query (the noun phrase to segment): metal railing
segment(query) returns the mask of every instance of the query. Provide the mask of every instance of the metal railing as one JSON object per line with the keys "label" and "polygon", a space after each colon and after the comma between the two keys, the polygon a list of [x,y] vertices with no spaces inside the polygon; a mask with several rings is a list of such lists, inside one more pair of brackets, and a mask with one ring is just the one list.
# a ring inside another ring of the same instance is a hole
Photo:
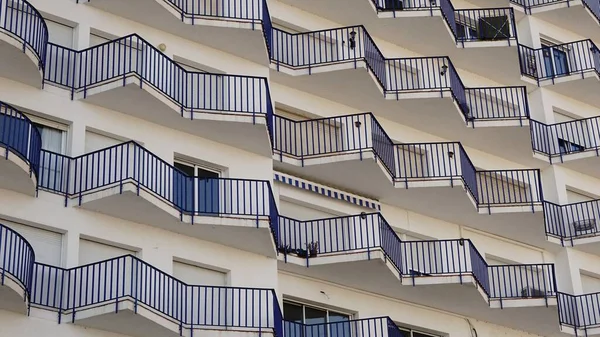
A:
{"label": "metal railing", "polygon": [[[81,204],[83,195],[112,188],[118,188],[121,193],[128,183],[135,188],[138,194],[142,189],[182,213],[194,215],[243,216],[258,220],[262,217],[275,219],[277,214],[276,205],[269,181],[226,178],[207,178],[188,176],[135,142],[130,141],[72,158],[47,151],[42,151],[42,159],[39,183],[39,188],[63,195],[67,198],[77,198]],[[276,228],[276,222],[271,221],[272,229]]]}
{"label": "metal railing", "polygon": [[199,112],[222,112],[246,115],[267,115],[272,109],[270,97],[266,96],[268,84],[267,79],[263,77],[217,74],[189,71],[185,69],[138,35],[134,34],[110,41],[79,51],[74,50],[51,43],[48,44],[47,65],[44,75],[45,81],[69,90],[73,93],[82,93],[85,98],[89,89],[102,85],[116,82],[125,85],[133,78],[140,86],[149,85],[175,104],[180,106],[181,114]]}
{"label": "metal railing", "polygon": [[544,201],[545,226],[546,234],[553,237],[560,238],[564,245],[564,240],[570,240],[573,245],[573,239],[598,235],[600,222],[600,200],[587,201],[563,205],[559,205],[548,201]]}
{"label": "metal railing", "polygon": [[593,151],[597,156],[600,155],[600,116],[593,117],[564,122],[552,124],[545,124],[531,119],[530,126],[531,130],[533,151],[539,153],[549,156],[551,163],[553,158],[558,157],[562,162],[563,156],[567,155]]}
{"label": "metal railing", "polygon": [[278,251],[285,255],[286,262],[289,255],[306,259],[307,266],[311,258],[344,254],[366,253],[369,260],[375,251],[382,251],[401,276],[412,278],[414,283],[417,278],[441,276],[455,276],[461,279],[470,274],[490,298],[495,299],[547,298],[556,296],[556,283],[553,264],[543,264],[488,265],[470,239],[403,241],[380,213],[360,213],[362,214],[302,221],[282,216],[279,223]]}
{"label": "metal railing", "polygon": [[560,324],[571,327],[575,329],[587,329],[600,327],[600,293],[595,293],[579,295],[574,295],[558,292],[558,298],[559,320]]}
{"label": "metal railing", "polygon": [[32,279],[34,270],[35,256],[33,248],[25,238],[15,231],[1,224],[0,225],[0,285],[4,286],[7,277],[18,283],[23,287],[25,299],[29,300],[32,288]]}
{"label": "metal railing", "polygon": [[23,44],[23,52],[28,46],[38,60],[38,65],[40,69],[44,69],[45,65],[46,52],[48,40],[48,29],[45,21],[41,14],[26,0],[0,0],[0,27],[7,32],[14,38]]}
{"label": "metal railing", "polygon": [[15,154],[30,165],[30,171],[39,179],[39,171],[41,144],[41,136],[39,131],[34,125],[29,118],[19,111],[6,103],[0,102],[0,146],[5,147],[6,151],[5,157],[8,158],[9,152]]}
{"label": "metal railing", "polygon": [[352,336],[375,337],[401,337],[405,335],[398,327],[390,317],[376,317],[374,318],[350,319],[324,323],[305,324],[287,320],[283,320],[283,337],[348,337]]}
{"label": "metal railing", "polygon": [[68,269],[36,263],[33,270],[33,282],[31,300],[32,305],[56,310],[61,314],[71,314],[75,319],[75,312],[103,305],[113,305],[117,311],[119,301],[128,300],[134,303],[134,311],[141,305],[153,310],[188,328],[203,326],[222,326],[255,329],[273,329],[275,325],[273,310],[277,298],[273,289],[245,288],[187,284],[131,255],[127,255]]}
{"label": "metal railing", "polygon": [[296,121],[280,116],[274,116],[273,129],[273,149],[281,158],[288,156],[301,161],[328,156],[354,154],[361,160],[364,151],[372,151],[381,162],[389,175],[396,183],[404,184],[408,187],[411,182],[429,180],[461,180],[479,207],[487,207],[503,205],[530,205],[542,203],[543,199],[541,182],[539,170],[531,169],[499,170],[477,170],[461,144],[457,142],[398,144],[394,143],[371,113],[359,114],[301,121]]}
{"label": "metal railing", "polygon": [[596,45],[590,40],[583,40],[535,49],[522,45],[518,45],[521,71],[522,75],[541,81],[546,80],[573,75],[579,75],[583,77],[587,72],[594,72],[600,74],[600,53]]}
{"label": "metal railing", "polygon": [[366,67],[371,71],[385,94],[394,94],[411,93],[415,91],[436,92],[449,91],[468,120],[480,119],[529,119],[529,111],[525,86],[513,87],[466,88],[452,63],[448,57],[385,58],[370,35],[363,26],[351,26],[340,28],[292,34],[273,27],[271,58],[277,68],[283,67],[306,71],[310,74],[317,67],[337,65],[344,65],[354,68],[358,67],[358,62],[364,62]]}
{"label": "metal railing", "polygon": [[[533,8],[546,6],[550,5],[561,4],[565,4],[570,5],[570,0],[510,0],[510,2],[518,5],[524,8],[526,14],[531,14],[531,9]],[[583,5],[588,8],[598,21],[600,21],[600,2],[593,0],[581,0]]]}

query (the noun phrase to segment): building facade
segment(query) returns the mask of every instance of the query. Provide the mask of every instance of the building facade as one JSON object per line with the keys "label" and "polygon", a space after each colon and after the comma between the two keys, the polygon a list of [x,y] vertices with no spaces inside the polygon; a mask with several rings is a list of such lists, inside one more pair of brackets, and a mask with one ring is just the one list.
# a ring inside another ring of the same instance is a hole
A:
{"label": "building facade", "polygon": [[42,331],[51,336],[82,337],[134,336],[293,337],[584,336],[600,334],[600,55],[600,2],[593,0],[8,0],[0,4],[0,336],[37,336]]}

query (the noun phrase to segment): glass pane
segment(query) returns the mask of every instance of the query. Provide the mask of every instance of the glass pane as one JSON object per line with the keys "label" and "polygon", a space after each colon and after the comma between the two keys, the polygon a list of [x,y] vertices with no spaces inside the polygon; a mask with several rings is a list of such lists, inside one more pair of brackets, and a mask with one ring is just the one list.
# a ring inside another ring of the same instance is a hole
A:
{"label": "glass pane", "polygon": [[285,302],[284,301],[283,308],[284,320],[291,321],[301,323],[303,319],[302,306]]}
{"label": "glass pane", "polygon": [[307,324],[306,329],[306,337],[327,337],[326,334],[325,324],[326,322],[327,313],[326,311],[308,307],[305,307],[305,324]]}
{"label": "glass pane", "polygon": [[411,337],[410,330],[408,330],[400,329],[400,337]]}
{"label": "glass pane", "polygon": [[413,331],[413,337],[431,337],[431,335],[425,334],[419,332]]}
{"label": "glass pane", "polygon": [[344,314],[329,311],[329,322],[328,327],[329,333],[329,337],[351,337],[351,327],[349,322],[349,316]]}

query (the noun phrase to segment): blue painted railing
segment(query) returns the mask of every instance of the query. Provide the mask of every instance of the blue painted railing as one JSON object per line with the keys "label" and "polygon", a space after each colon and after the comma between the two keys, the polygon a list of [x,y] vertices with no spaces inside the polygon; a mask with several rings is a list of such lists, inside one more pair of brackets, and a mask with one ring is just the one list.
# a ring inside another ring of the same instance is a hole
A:
{"label": "blue painted railing", "polygon": [[543,200],[542,188],[539,170],[531,169],[499,170],[477,170],[461,144],[457,142],[402,144],[394,143],[376,119],[370,112],[360,114],[301,121],[296,121],[280,116],[275,116],[273,126],[273,145],[275,153],[282,161],[284,156],[293,158],[302,162],[309,159],[327,156],[356,154],[359,159],[364,151],[372,151],[396,184],[405,184],[407,188],[411,182],[427,180],[461,180],[479,207],[486,207],[506,205],[531,205],[540,204]]}
{"label": "blue painted railing", "polygon": [[510,87],[466,88],[452,63],[448,57],[385,58],[369,34],[363,26],[351,26],[341,28],[293,34],[274,28],[272,44],[271,57],[277,68],[284,67],[311,73],[315,68],[334,65],[345,65],[356,68],[359,62],[364,62],[366,67],[371,71],[385,95],[396,95],[399,100],[402,93],[427,92],[449,92],[457,102],[459,107],[468,121],[476,119],[528,119],[529,113],[526,90],[523,86]]}
{"label": "blue painted railing", "polygon": [[[510,0],[510,2],[518,5],[524,8],[526,14],[531,14],[532,8],[537,8],[551,5],[560,4],[565,4],[569,7],[571,0]],[[600,3],[595,0],[581,0],[583,5],[588,8],[598,21],[600,21]]]}
{"label": "blue painted railing", "polygon": [[553,124],[546,124],[533,120],[530,123],[532,138],[533,151],[548,156],[551,164],[556,157],[562,162],[563,156],[586,152],[595,152],[596,156],[600,156],[600,117],[587,118]]}
{"label": "blue painted railing", "polygon": [[600,215],[600,200],[593,200],[563,205],[559,205],[551,202],[544,201],[545,226],[546,234],[549,236],[561,239],[561,242],[570,241],[573,246],[573,240],[579,238],[595,236],[599,235]]}
{"label": "blue painted railing", "polygon": [[274,310],[277,299],[275,292],[271,289],[194,285],[187,284],[131,255],[126,255],[102,261],[67,269],[36,263],[33,269],[33,281],[31,304],[55,310],[62,314],[71,314],[74,321],[77,311],[103,305],[114,305],[117,312],[118,301],[127,300],[134,302],[134,311],[141,305],[151,309],[179,323],[183,329],[217,326],[235,327],[262,330],[274,329],[276,325]]}
{"label": "blue painted railing", "polygon": [[44,19],[40,13],[26,0],[0,0],[0,28],[7,32],[18,41],[23,44],[23,53],[28,46],[30,48],[38,60],[38,65],[40,69],[44,69],[45,63],[46,51],[48,40],[48,29]]}
{"label": "blue painted railing", "polygon": [[[600,328],[600,293],[595,293],[579,295],[573,295],[560,292],[558,294],[559,320],[562,325],[577,329],[581,329],[585,331],[580,335],[586,335],[588,329],[596,328]],[[579,335],[579,331],[577,331],[575,335]]]}
{"label": "blue painted railing", "polygon": [[30,300],[32,285],[32,278],[34,270],[35,254],[33,248],[25,238],[15,231],[1,224],[0,225],[0,285],[4,286],[7,278],[11,278],[15,282],[20,283],[24,290],[24,297],[28,300]]}
{"label": "blue painted railing", "polygon": [[[508,40],[510,46],[510,39],[516,38],[516,23],[513,9],[509,7],[505,8],[463,9],[456,9],[450,0],[440,0],[436,2],[428,0],[396,1],[398,0],[371,0],[378,12],[393,11],[395,16],[397,11],[428,11],[433,15],[434,10],[440,10],[443,18],[450,29],[456,41],[456,42],[477,41],[487,40],[488,41]],[[495,21],[499,19],[503,20],[499,27]],[[489,34],[486,34],[488,26],[491,30]]]}
{"label": "blue painted railing", "polygon": [[0,102],[0,146],[7,148],[5,156],[8,159],[9,153],[14,153],[30,165],[30,173],[32,173],[38,178],[41,146],[41,137],[38,129],[34,126],[29,118],[19,111],[6,103]]}
{"label": "blue painted railing", "polygon": [[284,337],[348,337],[352,336],[375,337],[403,337],[405,335],[398,327],[390,317],[376,317],[374,318],[352,319],[332,322],[312,324],[305,324],[287,320],[283,320],[283,325]]}
{"label": "blue painted railing", "polygon": [[363,214],[321,219],[301,221],[282,216],[279,223],[278,251],[288,256],[294,256],[305,258],[308,267],[313,256],[365,252],[369,259],[374,251],[382,251],[401,276],[412,278],[414,283],[416,278],[436,276],[454,276],[463,277],[471,274],[489,298],[498,299],[547,298],[556,296],[556,283],[553,264],[488,265],[484,258],[469,239],[410,241],[402,241],[386,220],[378,213]]}
{"label": "blue painted railing", "polygon": [[128,79],[133,77],[140,86],[149,85],[180,107],[181,114],[203,111],[213,111],[256,116],[265,115],[272,110],[270,97],[266,96],[268,83],[266,78],[260,77],[217,74],[187,71],[138,35],[133,34],[128,36],[78,51],[50,43],[47,55],[47,66],[44,76],[45,81],[75,92],[81,92],[85,98],[89,89],[110,82],[121,82],[126,85]]}
{"label": "blue painted railing", "polygon": [[521,74],[539,81],[548,80],[571,75],[579,75],[583,77],[587,73],[594,72],[600,75],[600,53],[596,45],[590,40],[583,40],[535,49],[523,45],[519,45],[519,56],[520,60]]}
{"label": "blue painted railing", "polygon": [[188,176],[135,142],[131,141],[72,158],[48,151],[42,151],[40,177],[38,182],[39,188],[63,195],[67,198],[78,198],[80,204],[84,195],[110,188],[117,188],[122,192],[125,185],[130,184],[139,192],[145,190],[185,215],[244,216],[258,220],[262,217],[270,219],[272,230],[276,230],[277,209],[269,181],[226,178],[205,178]]}

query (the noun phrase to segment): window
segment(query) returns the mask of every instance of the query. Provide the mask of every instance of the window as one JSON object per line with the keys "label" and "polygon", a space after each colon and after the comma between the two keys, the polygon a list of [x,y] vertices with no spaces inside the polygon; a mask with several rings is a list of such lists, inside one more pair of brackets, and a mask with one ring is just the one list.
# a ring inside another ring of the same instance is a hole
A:
{"label": "window", "polygon": [[179,160],[175,160],[174,166],[178,170],[173,172],[174,200],[175,205],[180,208],[183,212],[192,213],[199,213],[218,214],[220,209],[219,201],[220,191],[220,181],[218,179],[221,173],[215,170]]}
{"label": "window", "polygon": [[198,284],[214,286],[227,286],[227,273],[220,271],[174,260],[173,263],[173,276],[178,279],[188,284],[196,285]]}
{"label": "window", "polygon": [[73,48],[73,38],[74,34],[73,27],[51,20],[44,18],[45,22],[46,22],[49,34],[49,42],[59,45],[64,47]]}
{"label": "window", "polygon": [[545,72],[543,77],[553,77],[567,75],[569,74],[569,66],[568,57],[569,49],[564,45],[557,45],[553,43],[546,40],[542,40],[542,55],[544,63],[544,70]]}
{"label": "window", "polygon": [[102,243],[81,238],[79,242],[79,265],[84,265],[101,261],[103,261],[130,254],[131,255],[136,256],[136,251],[109,244]]}
{"label": "window", "polygon": [[40,158],[40,166],[39,185],[45,188],[61,192],[66,185],[66,180],[63,176],[64,169],[68,163],[67,158],[63,156],[66,151],[66,144],[67,126],[58,123],[33,116],[28,116],[32,121],[33,125],[38,129],[41,137],[42,149],[50,152],[43,152]]}
{"label": "window", "polygon": [[[284,301],[283,310],[286,328],[286,337],[346,337],[351,335],[349,319],[351,319],[350,315],[329,310],[301,304]],[[303,329],[301,324],[312,325],[311,328]]]}
{"label": "window", "polygon": [[402,337],[439,337],[439,335],[436,335],[408,328],[398,326],[402,335]]}
{"label": "window", "polygon": [[581,152],[585,150],[585,147],[581,145],[562,139],[558,138],[558,143],[560,154],[567,154],[577,152]]}

